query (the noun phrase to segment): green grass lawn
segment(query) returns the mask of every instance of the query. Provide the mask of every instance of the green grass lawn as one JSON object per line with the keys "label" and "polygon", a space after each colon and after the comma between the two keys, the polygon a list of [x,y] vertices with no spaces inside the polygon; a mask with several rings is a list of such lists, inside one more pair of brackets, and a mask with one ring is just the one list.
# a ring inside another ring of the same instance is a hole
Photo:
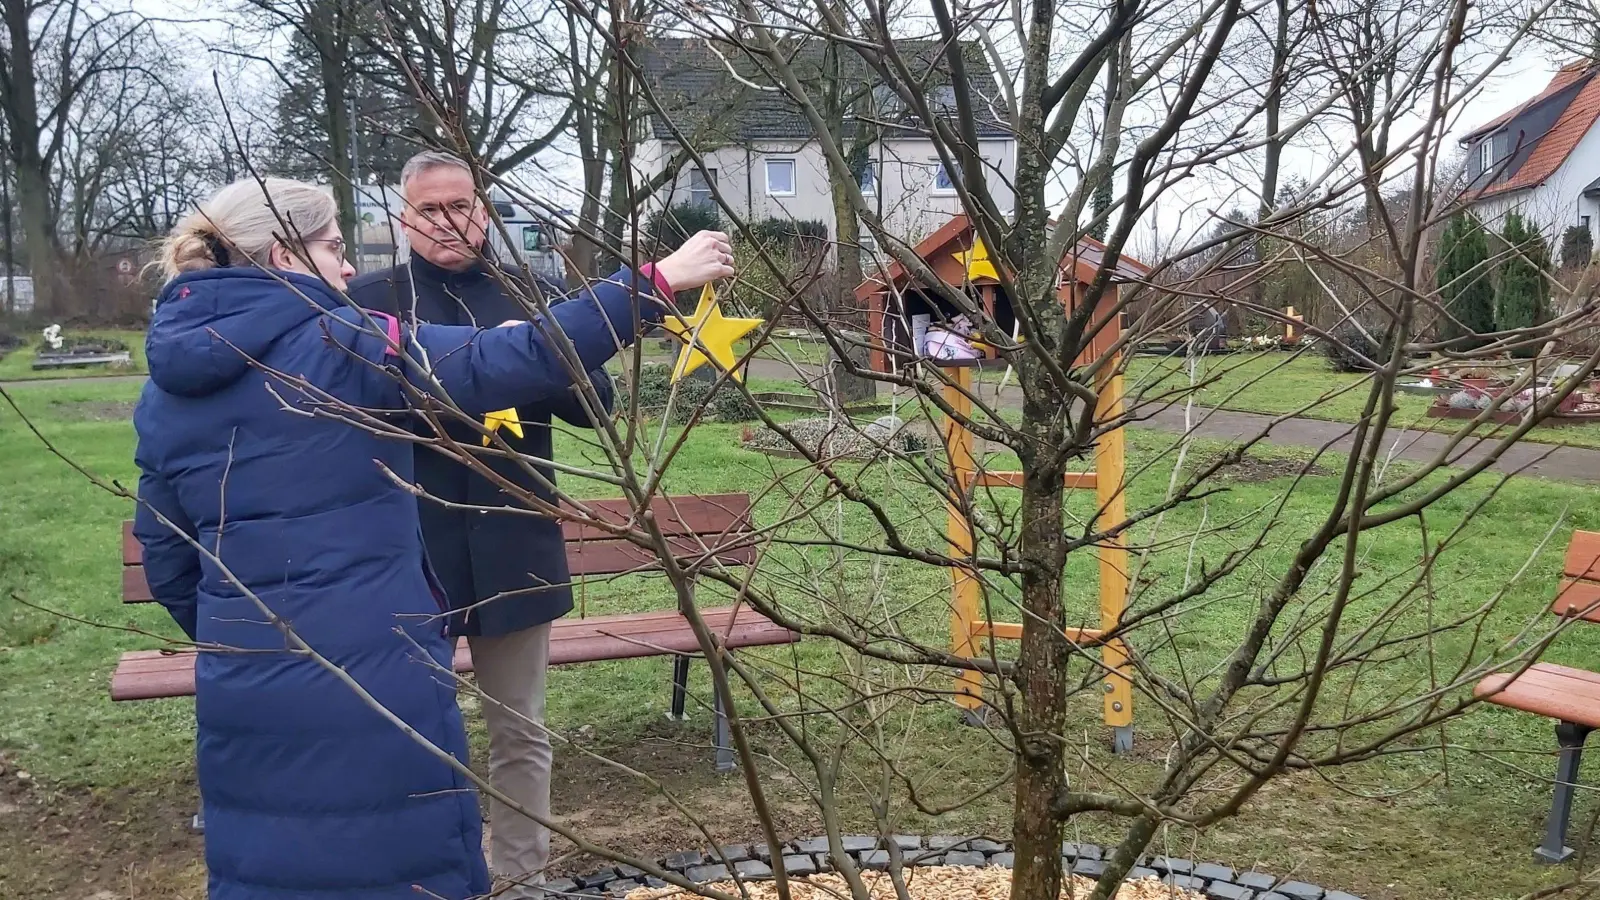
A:
{"label": "green grass lawn", "polygon": [[[1199,404],[1232,410],[1276,415],[1291,414],[1342,422],[1359,421],[1367,402],[1371,381],[1369,375],[1333,372],[1321,355],[1308,351],[1300,353],[1244,353],[1199,357],[1194,381],[1200,388],[1192,393]],[[1159,398],[1181,399],[1190,395],[1190,376],[1184,360],[1138,355],[1128,362],[1126,380],[1128,393],[1154,402]],[[1426,418],[1426,412],[1434,396],[1396,392],[1396,425],[1449,432],[1464,423],[1456,420]],[[1600,422],[1538,427],[1528,436],[1531,441],[1600,448]]]}
{"label": "green grass lawn", "polygon": [[86,337],[113,338],[121,341],[129,347],[130,365],[117,368],[102,366],[38,370],[32,368],[41,339],[36,331],[24,334],[27,344],[12,351],[0,359],[0,382],[38,379],[83,378],[112,375],[142,374],[148,371],[145,357],[144,332],[133,330],[94,329],[85,331],[65,331],[63,337]]}
{"label": "green grass lawn", "polygon": [[[127,503],[98,491],[41,447],[9,408],[0,406],[0,465],[8,476],[0,528],[0,751],[56,790],[102,793],[188,791],[192,773],[192,701],[111,704],[106,681],[119,652],[158,644],[128,628],[177,635],[160,608],[119,604],[118,525],[131,511]],[[1242,815],[1199,834],[1172,827],[1159,837],[1160,852],[1285,873],[1377,898],[1509,898],[1548,884],[1560,873],[1529,862],[1549,798],[1551,723],[1500,709],[1482,709],[1447,728],[1448,755],[1425,750],[1334,772],[1285,778],[1264,792]],[[1473,609],[1495,590],[1511,584],[1504,607],[1484,621],[1483,639],[1508,640],[1529,620],[1544,620],[1571,527],[1600,529],[1600,490],[1519,478],[1490,500],[1469,537],[1439,561],[1432,614],[1442,619]],[[591,733],[589,748],[614,753],[719,813],[730,834],[754,835],[739,779],[709,780],[704,714],[683,729],[664,726],[666,671],[662,660],[631,660],[558,668],[549,686],[549,721],[559,734]],[[894,622],[907,636],[939,644],[947,636],[946,571],[850,554],[832,570],[829,554],[816,548],[777,546],[758,573],[798,613],[816,615],[825,596],[859,615]],[[1285,503],[1279,530],[1256,562],[1148,640],[1143,649],[1160,670],[1199,678],[1236,641],[1259,595],[1333,496],[1335,478],[1312,476]],[[87,381],[15,393],[24,410],[69,457],[100,474],[133,484],[133,432],[126,417],[138,388]],[[886,720],[896,760],[936,804],[960,798],[1003,774],[1006,758],[983,731],[959,726],[947,706],[898,707]],[[739,448],[739,425],[706,425],[698,430],[664,480],[670,493],[763,492],[756,518],[770,524],[785,516],[787,495],[814,496],[818,486],[793,464]],[[1215,525],[1193,548],[1198,560],[1214,561],[1253,536],[1253,526],[1290,484],[1282,478],[1223,482],[1224,492],[1140,526],[1131,537],[1136,546]],[[578,822],[624,820],[686,846],[704,843],[625,777],[594,778],[595,766],[570,748],[557,750],[557,812]],[[1130,758],[1109,756],[1094,696],[1079,696],[1071,707],[1075,786],[1106,789],[1149,781],[1162,765],[1166,724],[1153,703],[1136,705],[1139,746]],[[1359,567],[1367,595],[1350,613],[1359,621],[1396,596],[1386,579],[1414,566],[1423,537],[1417,520],[1389,525],[1365,541]],[[940,504],[910,488],[905,472],[856,471],[862,489],[884,499],[909,542],[936,546],[944,515]],[[775,692],[784,673],[806,672],[816,698],[830,697],[850,658],[824,640],[808,639],[797,646],[745,654],[769,672]],[[1006,836],[1012,796],[1005,787],[938,821],[896,805],[896,829]],[[660,579],[635,576],[580,588],[581,614],[666,608],[671,602]],[[756,728],[757,749],[775,761],[765,773],[786,820],[814,827],[795,777],[781,769],[803,763],[770,726]],[[1171,471],[1153,465],[1171,437],[1135,430],[1130,436],[1131,504],[1136,508],[1161,496]],[[1389,660],[1366,675],[1362,692],[1409,692],[1426,679],[1426,659],[1414,654]],[[1171,591],[1190,562],[1187,544],[1151,555],[1135,606]],[[1425,526],[1436,539],[1488,495],[1486,479],[1433,507]],[[1580,627],[1559,639],[1551,658],[1592,669],[1600,652],[1600,627]],[[1094,616],[1094,563],[1081,553],[1069,563],[1068,600],[1083,622]],[[837,524],[849,538],[870,542],[875,527],[859,509],[844,508]],[[1070,839],[1105,840],[1115,832],[1109,820],[1082,816],[1071,824]],[[558,456],[573,465],[597,458],[594,450],[569,434],[558,439]],[[1558,532],[1521,581],[1512,578],[1528,552],[1555,525]],[[846,750],[853,777],[881,777],[861,747]],[[1441,639],[1439,657],[1445,661],[1469,653],[1465,636]],[[566,477],[564,485],[583,496],[613,496],[611,488]],[[856,804],[845,809],[848,827],[872,830],[870,812]],[[1003,497],[986,513],[998,520],[1015,507]],[[697,664],[691,689],[705,696],[704,667]],[[1075,495],[1070,515],[1087,515],[1089,498]],[[1600,766],[1585,765],[1584,784],[1600,784]],[[999,587],[996,618],[1014,618]],[[0,894],[6,894],[6,861],[0,858]],[[788,536],[805,538],[815,526],[800,525]]]}

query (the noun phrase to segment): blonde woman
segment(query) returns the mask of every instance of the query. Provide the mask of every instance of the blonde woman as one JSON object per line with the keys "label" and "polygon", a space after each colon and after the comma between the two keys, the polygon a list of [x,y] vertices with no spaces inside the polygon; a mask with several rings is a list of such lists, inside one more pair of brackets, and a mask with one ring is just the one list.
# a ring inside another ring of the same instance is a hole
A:
{"label": "blonde woman", "polygon": [[[416,500],[385,472],[411,480],[413,449],[329,416],[325,395],[356,408],[399,410],[407,405],[400,378],[425,391],[436,380],[467,415],[538,403],[571,388],[568,371],[549,344],[550,321],[486,328],[401,325],[385,317],[381,336],[340,296],[351,271],[330,197],[316,186],[270,178],[226,186],[178,226],[164,244],[162,262],[168,277],[147,337],[150,378],[135,412],[141,501],[135,525],[152,591],[192,639],[220,651],[200,653],[196,673],[197,767],[205,817],[209,894],[215,900],[466,898],[489,892],[476,793],[461,775],[376,711],[327,667],[289,648],[284,625],[427,740],[466,762],[467,744],[453,686],[423,662],[449,666],[454,644],[445,636],[441,594],[423,551]],[[656,265],[623,270],[554,308],[551,316],[574,344],[584,372],[598,367],[663,313],[662,298],[731,274],[731,248],[724,234],[702,233]],[[271,623],[241,586],[265,603],[280,624]],[[221,567],[188,542],[192,539],[221,560]]]}

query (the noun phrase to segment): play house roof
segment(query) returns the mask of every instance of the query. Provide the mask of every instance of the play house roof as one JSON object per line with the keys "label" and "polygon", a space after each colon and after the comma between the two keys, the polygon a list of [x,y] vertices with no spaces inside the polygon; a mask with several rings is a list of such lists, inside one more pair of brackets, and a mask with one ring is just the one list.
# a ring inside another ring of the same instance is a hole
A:
{"label": "play house roof", "polygon": [[[960,283],[965,277],[965,266],[956,257],[971,250],[976,238],[969,219],[965,214],[957,214],[916,246],[914,251],[948,282]],[[1105,259],[1105,244],[1087,236],[1080,239],[1074,250],[1063,256],[1061,267],[1071,280],[1086,283],[1092,281]],[[863,300],[883,290],[890,284],[902,285],[909,275],[898,261],[893,261],[885,272],[866,279],[855,291],[857,298]],[[1124,254],[1119,257],[1113,272],[1113,282],[1139,282],[1147,279],[1153,269],[1149,266]],[[985,276],[977,276],[972,279],[975,283],[996,283]]]}

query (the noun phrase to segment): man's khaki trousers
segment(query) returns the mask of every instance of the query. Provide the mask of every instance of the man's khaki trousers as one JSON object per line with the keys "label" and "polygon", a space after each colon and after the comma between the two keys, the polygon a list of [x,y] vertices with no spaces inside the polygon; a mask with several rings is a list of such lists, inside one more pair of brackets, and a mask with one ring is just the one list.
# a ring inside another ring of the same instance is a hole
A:
{"label": "man's khaki trousers", "polygon": [[[546,684],[551,624],[547,624],[505,635],[468,637],[478,688],[487,696],[480,702],[488,731],[490,748],[489,783],[497,790],[548,821],[550,810],[552,746],[544,726]],[[496,877],[514,885],[498,897],[513,900],[538,897],[549,855],[550,832],[535,821],[497,801],[490,800],[491,867]]]}

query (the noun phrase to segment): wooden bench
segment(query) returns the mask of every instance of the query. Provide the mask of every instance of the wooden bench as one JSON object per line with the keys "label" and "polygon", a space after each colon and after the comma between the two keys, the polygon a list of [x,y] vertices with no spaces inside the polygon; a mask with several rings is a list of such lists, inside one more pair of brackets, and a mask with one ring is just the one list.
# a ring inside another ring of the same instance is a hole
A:
{"label": "wooden bench", "polygon": [[[667,655],[674,656],[671,716],[684,719],[689,662],[701,649],[688,620],[678,610],[558,619],[551,628],[550,665]],[[749,496],[743,493],[689,497],[660,497],[652,501],[651,512],[679,560],[698,561],[712,556],[724,565],[745,565],[753,559]],[[190,696],[195,692],[194,650],[148,650],[123,653],[111,679],[110,695],[115,702]],[[653,553],[588,524],[567,521],[562,524],[572,580],[659,570],[659,561]],[[800,635],[777,624],[745,605],[699,610],[707,625],[729,649],[794,643]],[[153,602],[142,564],[142,548],[132,534],[132,522],[123,524],[122,598],[125,603]],[[731,771],[734,761],[724,711],[725,697],[714,697],[714,738],[717,771]],[[604,521],[622,523],[631,520],[631,505],[625,500],[586,501],[586,506]],[[459,640],[453,662],[456,672],[472,672],[472,663],[466,640]]]}
{"label": "wooden bench", "polygon": [[[1535,851],[1536,858],[1547,863],[1563,863],[1576,852],[1565,844],[1581,757],[1587,735],[1600,726],[1600,673],[1548,663],[1537,663],[1520,672],[1494,674],[1483,679],[1475,688],[1475,696],[1489,702],[1555,719],[1559,753],[1552,805],[1547,820],[1543,842]],[[1600,533],[1575,531],[1565,558],[1563,578],[1551,611],[1558,616],[1600,623]]]}

